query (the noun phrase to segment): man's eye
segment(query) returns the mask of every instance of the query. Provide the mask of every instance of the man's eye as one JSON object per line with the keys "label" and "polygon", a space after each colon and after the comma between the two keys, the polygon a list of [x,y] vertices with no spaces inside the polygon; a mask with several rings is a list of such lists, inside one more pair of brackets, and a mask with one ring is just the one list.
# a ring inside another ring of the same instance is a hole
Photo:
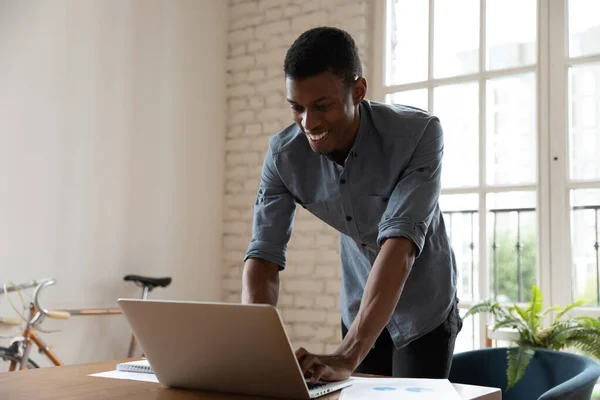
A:
{"label": "man's eye", "polygon": [[295,106],[291,106],[292,110],[294,110],[296,112],[301,112],[303,111],[303,107],[302,106],[294,105]]}
{"label": "man's eye", "polygon": [[316,105],[315,108],[318,111],[324,111],[328,109],[330,105],[328,104],[319,104],[321,105]]}

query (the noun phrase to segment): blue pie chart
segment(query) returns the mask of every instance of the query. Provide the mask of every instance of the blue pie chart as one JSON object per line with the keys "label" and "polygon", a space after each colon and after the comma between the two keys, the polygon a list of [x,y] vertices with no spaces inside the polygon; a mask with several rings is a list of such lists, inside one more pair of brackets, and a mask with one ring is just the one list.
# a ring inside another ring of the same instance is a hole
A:
{"label": "blue pie chart", "polygon": [[410,387],[405,389],[405,390],[411,392],[416,392],[418,393],[423,392],[427,392],[431,391],[431,389],[425,388],[414,387]]}
{"label": "blue pie chart", "polygon": [[385,387],[374,387],[373,390],[380,391],[393,391],[397,390],[396,388],[392,387],[387,387],[383,386]]}

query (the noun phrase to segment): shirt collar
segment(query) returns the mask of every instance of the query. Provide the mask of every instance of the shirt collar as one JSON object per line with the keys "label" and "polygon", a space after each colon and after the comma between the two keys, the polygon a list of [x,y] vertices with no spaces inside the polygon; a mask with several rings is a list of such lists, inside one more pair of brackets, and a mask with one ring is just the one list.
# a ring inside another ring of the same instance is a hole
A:
{"label": "shirt collar", "polygon": [[[357,157],[358,152],[357,150],[363,137],[367,134],[370,129],[370,122],[367,108],[369,108],[367,104],[368,100],[363,100],[359,105],[358,111],[359,113],[359,127],[353,144],[344,163],[345,166],[349,159]],[[328,153],[325,157],[329,160],[335,162]]]}

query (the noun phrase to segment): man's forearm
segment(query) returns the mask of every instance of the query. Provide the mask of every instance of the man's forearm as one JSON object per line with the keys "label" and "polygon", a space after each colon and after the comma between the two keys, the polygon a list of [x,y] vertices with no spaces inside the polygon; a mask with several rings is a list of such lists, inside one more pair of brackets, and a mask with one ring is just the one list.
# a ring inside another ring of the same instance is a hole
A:
{"label": "man's forearm", "polygon": [[255,304],[253,303],[269,304],[276,306],[278,301],[279,285],[279,269],[277,265],[261,259],[249,258],[246,262],[244,267],[242,279],[242,304]]}
{"label": "man's forearm", "polygon": [[390,318],[397,304],[413,264],[415,251],[414,244],[405,238],[393,238],[385,241],[369,275],[358,313],[346,336],[337,352],[351,361],[356,369],[369,352]]}

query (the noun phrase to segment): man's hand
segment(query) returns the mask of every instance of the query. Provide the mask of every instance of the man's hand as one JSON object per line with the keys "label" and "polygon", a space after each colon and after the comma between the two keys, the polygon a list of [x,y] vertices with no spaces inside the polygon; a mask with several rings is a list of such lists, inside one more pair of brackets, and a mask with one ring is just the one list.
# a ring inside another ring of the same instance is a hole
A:
{"label": "man's hand", "polygon": [[302,373],[305,378],[310,378],[310,382],[314,383],[320,380],[327,381],[339,381],[348,379],[356,367],[352,361],[336,354],[326,355],[315,355],[309,352],[305,349],[301,347],[296,352],[296,356],[298,360]]}

